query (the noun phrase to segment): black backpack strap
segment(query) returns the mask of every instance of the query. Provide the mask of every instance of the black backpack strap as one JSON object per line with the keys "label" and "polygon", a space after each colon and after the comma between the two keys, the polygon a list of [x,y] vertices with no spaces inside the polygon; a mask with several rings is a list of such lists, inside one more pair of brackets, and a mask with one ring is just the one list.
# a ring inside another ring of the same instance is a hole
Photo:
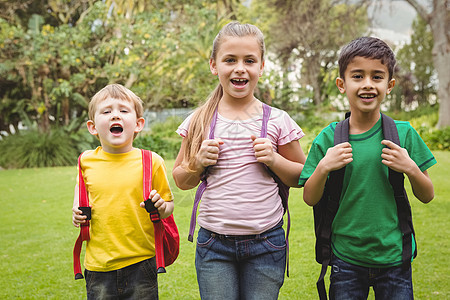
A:
{"label": "black backpack strap", "polygon": [[[405,266],[409,265],[413,256],[412,249],[412,235],[414,235],[414,230],[412,220],[412,216],[410,204],[404,187],[404,175],[389,168],[389,181],[393,189],[395,201],[396,201],[399,223],[403,238],[402,243],[403,243],[402,252],[402,261]],[[400,143],[397,129],[394,120],[386,115],[382,114],[382,126],[384,138],[391,141],[400,146]],[[414,258],[417,254],[417,245],[414,254]]]}
{"label": "black backpack strap", "polygon": [[[331,244],[331,227],[339,206],[339,202],[342,189],[345,171],[345,167],[341,168],[341,169],[330,172],[325,188],[324,194],[321,200],[322,201],[326,199],[323,227],[319,230],[320,234],[315,238],[320,239],[318,245],[320,245],[320,249],[316,249],[316,255],[320,255],[322,266],[320,275],[316,284],[320,300],[327,300],[327,295],[324,280],[328,267],[330,264],[332,255]],[[336,126],[334,136],[334,145],[349,141],[349,120],[346,114],[346,119],[340,122]]]}

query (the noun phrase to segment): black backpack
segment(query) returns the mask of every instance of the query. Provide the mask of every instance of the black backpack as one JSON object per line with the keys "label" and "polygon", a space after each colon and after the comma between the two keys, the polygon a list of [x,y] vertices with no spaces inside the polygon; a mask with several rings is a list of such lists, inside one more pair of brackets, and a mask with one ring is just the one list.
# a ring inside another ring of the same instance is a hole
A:
{"label": "black backpack", "polygon": [[[313,207],[316,242],[315,248],[316,254],[316,261],[322,265],[321,272],[317,283],[317,287],[320,299],[327,299],[327,295],[324,282],[324,277],[326,273],[332,257],[331,244],[331,226],[338,209],[345,171],[345,167],[338,170],[330,172],[321,200]],[[403,236],[402,261],[404,266],[409,265],[412,257],[416,257],[417,253],[417,242],[414,254],[412,252],[412,234],[415,236],[412,222],[411,209],[406,192],[404,188],[404,175],[389,168],[389,181],[393,189],[398,212],[399,224]],[[400,145],[397,129],[393,119],[383,114],[382,115],[382,129],[384,138]],[[339,122],[336,126],[334,137],[334,145],[349,141],[349,113],[347,113],[345,120]]]}

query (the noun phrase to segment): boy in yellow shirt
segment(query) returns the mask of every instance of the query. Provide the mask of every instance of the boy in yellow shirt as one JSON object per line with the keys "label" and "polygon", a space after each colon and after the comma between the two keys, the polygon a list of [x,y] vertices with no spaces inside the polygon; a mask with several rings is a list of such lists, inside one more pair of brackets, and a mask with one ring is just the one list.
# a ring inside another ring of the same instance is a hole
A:
{"label": "boy in yellow shirt", "polygon": [[[87,299],[102,299],[110,297],[124,299],[158,299],[158,290],[156,266],[154,230],[143,202],[143,170],[141,150],[133,147],[133,140],[144,127],[143,106],[142,100],[128,89],[118,84],[111,84],[99,91],[92,99],[89,105],[89,118],[87,125],[89,132],[99,138],[101,146],[94,150],[88,150],[82,154],[80,165],[88,194],[92,213],[90,224],[90,239],[87,243],[85,259],[85,271]],[[150,197],[162,218],[170,217],[174,209],[173,196],[168,183],[164,161],[158,154],[152,152],[152,189]],[[76,185],[74,198],[72,223],[76,228],[86,222],[86,217],[79,208],[78,185]]]}

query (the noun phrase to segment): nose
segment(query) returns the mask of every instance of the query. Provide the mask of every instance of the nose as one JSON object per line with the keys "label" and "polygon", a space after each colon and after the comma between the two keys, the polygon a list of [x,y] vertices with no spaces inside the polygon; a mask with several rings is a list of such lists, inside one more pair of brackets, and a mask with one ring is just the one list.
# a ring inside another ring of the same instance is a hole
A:
{"label": "nose", "polygon": [[121,118],[120,115],[119,111],[114,110],[111,115],[111,119],[114,120],[119,120]]}
{"label": "nose", "polygon": [[373,86],[373,82],[372,80],[369,76],[365,78],[363,82],[363,89],[371,89]]}
{"label": "nose", "polygon": [[237,73],[241,73],[245,72],[245,65],[243,61],[238,61],[235,67],[235,72]]}

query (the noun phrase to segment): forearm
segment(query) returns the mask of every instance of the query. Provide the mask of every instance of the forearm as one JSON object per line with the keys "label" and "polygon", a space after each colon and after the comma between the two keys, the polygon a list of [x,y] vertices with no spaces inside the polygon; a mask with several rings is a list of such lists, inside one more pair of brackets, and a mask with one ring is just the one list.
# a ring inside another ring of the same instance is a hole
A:
{"label": "forearm", "polygon": [[275,153],[276,158],[274,162],[270,168],[281,180],[285,184],[291,187],[299,187],[298,183],[300,175],[303,169],[304,164],[302,163],[289,160],[277,153]]}
{"label": "forearm", "polygon": [[189,172],[180,165],[179,165],[173,168],[172,175],[176,184],[179,189],[186,190],[191,189],[195,187],[199,184],[202,172],[200,171],[193,172]]}
{"label": "forearm", "polygon": [[304,186],[303,195],[303,199],[307,205],[313,206],[317,204],[320,200],[323,194],[328,175],[328,171],[323,168],[320,163],[319,163],[314,172],[306,182]]}
{"label": "forearm", "polygon": [[164,219],[168,217],[173,213],[174,209],[174,202],[172,201],[166,201],[165,203],[165,207],[163,212],[159,211],[160,212],[160,216],[163,220]]}
{"label": "forearm", "polygon": [[414,194],[417,199],[424,203],[429,203],[434,197],[434,188],[431,180],[428,175],[427,171],[421,172],[419,168],[417,167],[410,171],[406,174],[409,180]]}

